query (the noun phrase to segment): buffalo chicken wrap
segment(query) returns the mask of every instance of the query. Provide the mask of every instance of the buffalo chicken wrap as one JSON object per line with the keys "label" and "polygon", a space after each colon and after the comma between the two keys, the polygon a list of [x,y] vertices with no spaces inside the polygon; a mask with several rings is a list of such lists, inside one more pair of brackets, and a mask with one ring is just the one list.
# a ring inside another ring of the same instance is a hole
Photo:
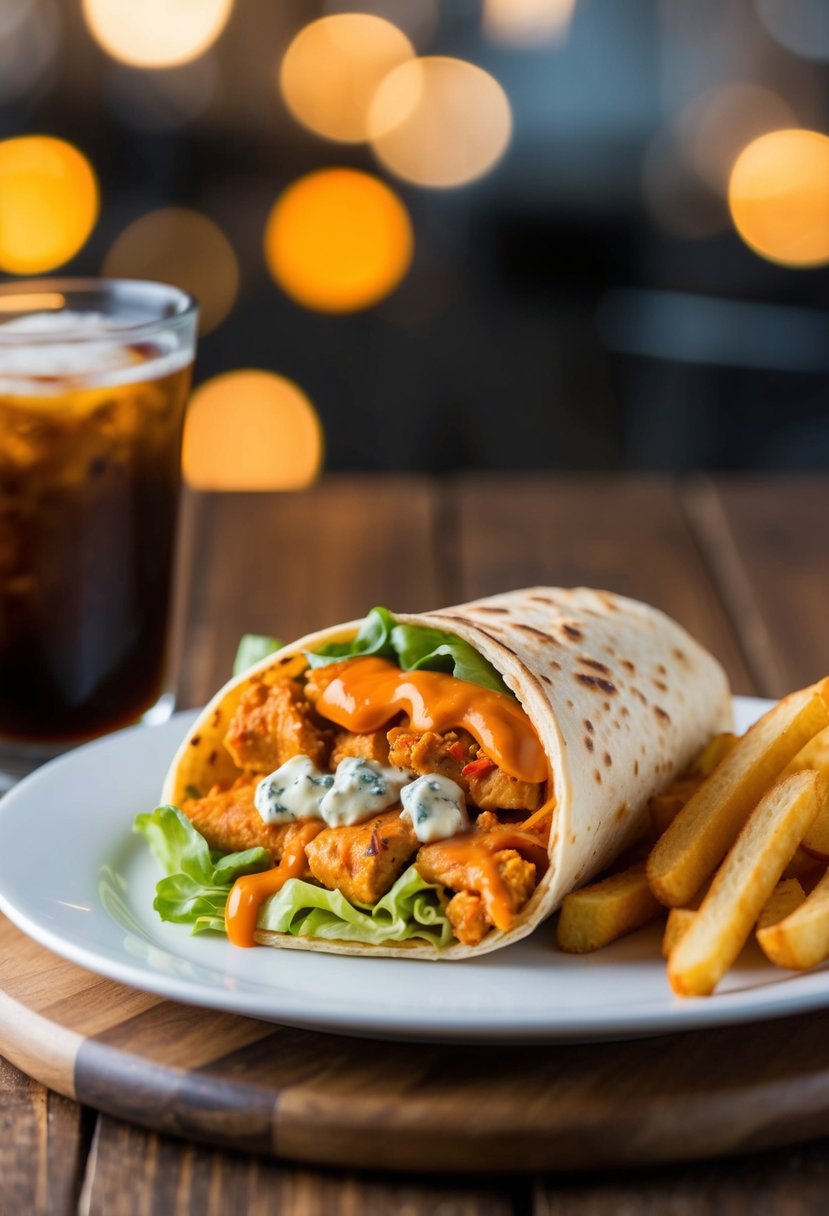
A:
{"label": "buffalo chicken wrap", "polygon": [[269,655],[222,688],[200,715],[172,762],[158,809],[136,820],[168,874],[159,884],[155,907],[164,918],[225,931],[234,944],[453,960],[499,948],[525,936],[556,909],[566,894],[605,867],[642,832],[647,798],[669,784],[713,736],[732,724],[728,682],[718,663],[678,625],[653,607],[604,591],[536,587],[425,614],[409,615],[374,609],[364,620],[317,632]]}

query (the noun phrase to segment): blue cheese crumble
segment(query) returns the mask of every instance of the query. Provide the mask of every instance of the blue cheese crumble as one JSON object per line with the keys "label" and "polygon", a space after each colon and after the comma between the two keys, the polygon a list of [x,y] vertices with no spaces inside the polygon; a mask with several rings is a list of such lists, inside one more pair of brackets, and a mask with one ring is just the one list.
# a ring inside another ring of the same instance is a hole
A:
{"label": "blue cheese crumble", "polygon": [[299,819],[320,819],[324,817],[321,810],[321,804],[325,796],[334,784],[334,776],[320,771],[308,756],[298,755],[290,759],[258,783],[254,797],[254,805],[265,824],[281,824],[293,822]]}
{"label": "blue cheese crumble", "polygon": [[409,773],[398,768],[385,767],[376,762],[359,757],[346,757],[338,765],[333,783],[321,803],[322,816],[329,827],[355,825],[399,802],[401,790],[409,780]]}
{"label": "blue cheese crumble", "polygon": [[432,774],[422,776],[404,787],[401,792],[402,809],[401,816],[409,818],[419,842],[426,843],[447,838],[469,829],[470,825],[466,810],[464,792],[457,783],[442,775]]}

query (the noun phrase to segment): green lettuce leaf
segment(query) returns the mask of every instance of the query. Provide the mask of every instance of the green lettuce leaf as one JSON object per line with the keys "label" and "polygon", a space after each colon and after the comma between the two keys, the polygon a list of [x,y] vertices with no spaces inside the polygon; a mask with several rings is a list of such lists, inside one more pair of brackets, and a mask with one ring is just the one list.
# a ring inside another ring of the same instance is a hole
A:
{"label": "green lettuce leaf", "polygon": [[448,945],[453,937],[451,926],[445,915],[444,904],[439,888],[426,882],[412,864],[401,876],[385,896],[372,907],[352,905],[339,891],[330,891],[298,879],[290,879],[280,891],[264,903],[257,922],[259,928],[298,936],[376,944],[420,938],[439,948]]}
{"label": "green lettuce leaf", "polygon": [[[297,879],[288,880],[280,892],[263,903],[258,920],[258,927],[298,935],[378,944],[420,937],[439,948],[451,942],[453,933],[444,911],[442,889],[424,880],[412,865],[374,907],[352,905],[343,895]],[[158,882],[153,906],[162,920],[191,925],[193,934],[207,930],[225,932],[224,910],[233,884],[238,876],[271,868],[274,863],[268,850],[257,848],[226,855],[215,854],[187,817],[176,807],[165,805],[137,816],[132,829],[145,837],[165,876]]]}
{"label": "green lettuce leaf", "polygon": [[392,642],[403,670],[421,670],[445,671],[458,679],[477,684],[498,692],[511,694],[500,675],[488,661],[463,639],[431,628],[407,625],[397,625],[392,632]]}
{"label": "green lettuce leaf", "polygon": [[192,924],[194,933],[210,927],[224,932],[224,908],[232,886],[238,876],[268,869],[273,866],[273,858],[269,850],[259,847],[224,855],[211,852],[204,838],[182,812],[174,806],[164,805],[136,817],[132,829],[145,837],[165,876],[157,885],[154,906],[162,920]]}
{"label": "green lettuce leaf", "polygon": [[307,656],[310,667],[319,667],[344,658],[377,656],[394,660],[396,656],[391,637],[396,622],[386,608],[376,607],[369,612],[356,636],[349,641],[329,643],[315,652],[308,652]]}
{"label": "green lettuce leaf", "polygon": [[250,634],[243,634],[239,642],[233,664],[232,673],[235,676],[242,674],[268,655],[280,650],[284,644],[280,639],[264,635]]}
{"label": "green lettuce leaf", "polygon": [[447,672],[457,678],[512,696],[502,678],[492,665],[468,643],[455,635],[425,626],[397,624],[388,609],[377,607],[369,612],[355,638],[350,641],[331,643],[307,654],[309,666],[318,667],[345,658],[375,656],[392,659],[404,670],[426,670]]}

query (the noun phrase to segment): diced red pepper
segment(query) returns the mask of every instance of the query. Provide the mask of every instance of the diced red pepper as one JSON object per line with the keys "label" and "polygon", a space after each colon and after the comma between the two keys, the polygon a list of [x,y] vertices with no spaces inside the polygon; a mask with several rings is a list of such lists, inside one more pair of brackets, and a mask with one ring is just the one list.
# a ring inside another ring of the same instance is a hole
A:
{"label": "diced red pepper", "polygon": [[448,754],[460,764],[464,764],[466,757],[466,749],[463,743],[459,739],[448,747]]}
{"label": "diced red pepper", "polygon": [[462,770],[462,776],[467,777],[480,776],[496,767],[495,763],[487,757],[483,757],[466,765]]}

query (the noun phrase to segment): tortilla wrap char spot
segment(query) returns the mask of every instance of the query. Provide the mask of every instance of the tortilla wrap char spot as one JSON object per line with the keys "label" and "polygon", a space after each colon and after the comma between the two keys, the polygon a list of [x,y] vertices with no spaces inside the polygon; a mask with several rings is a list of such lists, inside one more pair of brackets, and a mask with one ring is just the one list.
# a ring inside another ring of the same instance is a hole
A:
{"label": "tortilla wrap char spot", "polygon": [[[508,933],[493,927],[477,946],[453,943],[440,949],[419,939],[381,945],[325,940],[257,929],[256,942],[278,947],[364,955],[383,955],[452,960],[488,952],[525,937],[558,907],[566,894],[605,868],[644,828],[647,799],[684,770],[714,734],[732,728],[729,682],[717,661],[675,622],[654,607],[603,590],[535,587],[498,595],[430,613],[393,615],[397,624],[423,626],[459,636],[489,662],[515,696],[537,734],[549,764],[554,804],[547,848],[549,865]],[[313,633],[272,654],[223,687],[202,712],[175,757],[164,784],[162,801],[180,806],[190,788],[229,787],[241,774],[222,741],[244,694],[265,673],[298,676],[308,668],[307,653],[354,638],[362,623],[358,620]]]}

